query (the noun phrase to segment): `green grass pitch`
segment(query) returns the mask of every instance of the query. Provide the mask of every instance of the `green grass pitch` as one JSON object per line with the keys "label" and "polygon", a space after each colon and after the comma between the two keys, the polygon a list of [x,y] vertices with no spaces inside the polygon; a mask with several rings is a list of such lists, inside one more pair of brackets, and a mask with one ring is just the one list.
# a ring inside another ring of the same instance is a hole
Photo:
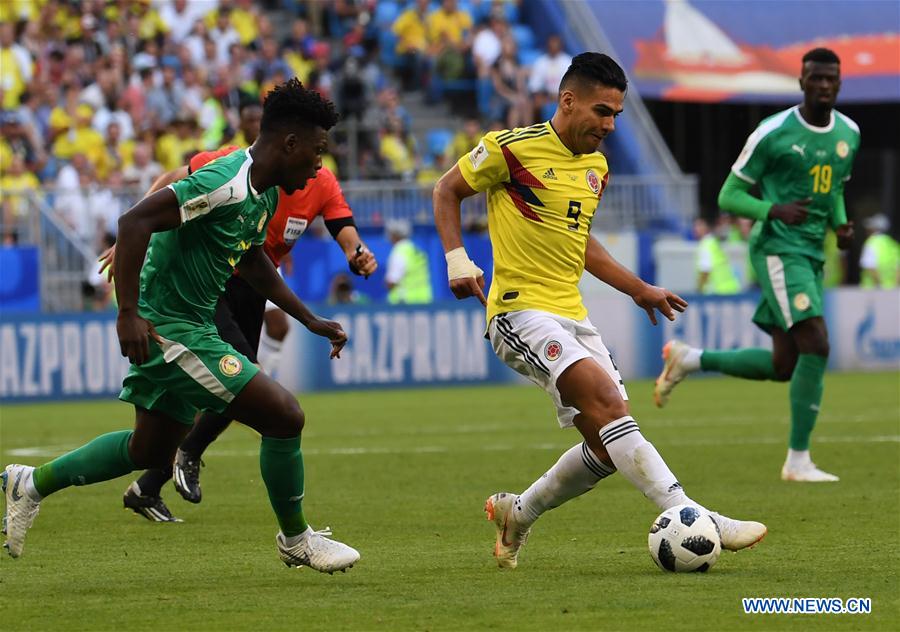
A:
{"label": "green grass pitch", "polygon": [[[496,491],[521,491],[579,439],[575,430],[558,430],[548,398],[535,387],[515,386],[305,395],[300,400],[305,409],[306,514],[315,527],[332,526],[336,537],[360,549],[363,559],[348,573],[331,576],[281,566],[274,547],[275,524],[258,472],[257,437],[235,425],[210,449],[202,475],[204,501],[196,506],[183,502],[169,485],[163,495],[184,524],[152,524],[121,508],[121,496],[131,477],[50,496],[28,537],[22,559],[0,559],[0,619],[3,630],[378,630],[900,629],[900,378],[897,373],[829,375],[812,453],[820,466],[843,477],[838,484],[788,484],[778,480],[788,432],[787,385],[723,379],[693,379],[680,386],[666,410],[652,408],[650,382],[631,382],[632,413],[694,499],[727,514],[766,521],[770,535],[754,550],[724,554],[708,575],[676,575],[660,573],[647,555],[647,530],[658,511],[620,476],[607,478],[592,492],[546,515],[537,523],[516,571],[498,571],[492,558],[493,530],[481,511],[485,497]],[[129,427],[133,413],[124,403],[108,402],[2,407],[2,461],[37,464],[102,432]],[[871,615],[744,615],[741,596],[871,597]]]}

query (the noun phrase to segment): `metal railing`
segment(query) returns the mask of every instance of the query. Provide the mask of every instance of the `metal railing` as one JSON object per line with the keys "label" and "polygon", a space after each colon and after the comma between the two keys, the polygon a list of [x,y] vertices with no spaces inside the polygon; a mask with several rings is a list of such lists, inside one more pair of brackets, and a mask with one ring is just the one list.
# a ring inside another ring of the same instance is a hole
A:
{"label": "metal railing", "polygon": [[[60,199],[53,187],[45,187],[40,194],[27,194],[27,211],[16,226],[19,242],[40,245],[42,310],[50,312],[80,310],[83,304],[82,283],[91,278],[95,268],[99,238],[89,242],[77,235],[64,218],[65,209],[54,209],[54,203]],[[613,175],[594,218],[593,228],[604,231],[643,230],[682,231],[698,213],[698,186],[696,176],[655,175],[651,176]],[[433,226],[432,186],[392,181],[353,181],[342,184],[345,196],[354,213],[355,222],[362,229],[381,229],[387,220],[404,219],[419,227]],[[479,195],[464,201],[462,208],[462,224],[464,228],[484,228],[487,214],[485,196]],[[132,188],[115,190],[117,200],[125,202],[122,208],[140,199],[142,191]]]}
{"label": "metal railing", "polygon": [[49,205],[45,196],[30,191],[21,198],[25,210],[13,226],[5,225],[1,228],[4,234],[15,232],[19,243],[37,245],[39,249],[41,309],[46,312],[80,311],[84,306],[83,285],[96,265],[96,254],[91,246],[75,235],[73,231]]}

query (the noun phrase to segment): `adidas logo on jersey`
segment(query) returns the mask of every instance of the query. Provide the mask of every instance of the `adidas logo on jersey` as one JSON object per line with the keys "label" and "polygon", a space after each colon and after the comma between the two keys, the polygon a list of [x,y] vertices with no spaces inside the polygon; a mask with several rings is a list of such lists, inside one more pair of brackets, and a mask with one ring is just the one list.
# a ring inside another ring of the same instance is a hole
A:
{"label": "adidas logo on jersey", "polygon": [[542,179],[555,180],[557,180],[555,173],[553,168],[550,168],[546,170],[542,176]]}

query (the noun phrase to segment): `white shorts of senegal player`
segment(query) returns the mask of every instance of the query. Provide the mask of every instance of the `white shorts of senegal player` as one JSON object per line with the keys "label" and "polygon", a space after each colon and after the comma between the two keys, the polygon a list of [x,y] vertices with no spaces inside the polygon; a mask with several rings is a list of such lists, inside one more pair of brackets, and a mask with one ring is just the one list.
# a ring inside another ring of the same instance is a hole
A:
{"label": "white shorts of senegal player", "polygon": [[624,383],[610,353],[603,342],[601,336],[588,318],[578,321],[550,313],[536,310],[523,310],[499,314],[492,319],[488,327],[488,335],[494,351],[504,363],[548,392],[556,405],[558,422],[562,428],[573,426],[573,419],[579,412],[576,408],[564,405],[556,385],[559,376],[574,363],[587,357],[596,361],[616,384],[623,399],[628,399]]}

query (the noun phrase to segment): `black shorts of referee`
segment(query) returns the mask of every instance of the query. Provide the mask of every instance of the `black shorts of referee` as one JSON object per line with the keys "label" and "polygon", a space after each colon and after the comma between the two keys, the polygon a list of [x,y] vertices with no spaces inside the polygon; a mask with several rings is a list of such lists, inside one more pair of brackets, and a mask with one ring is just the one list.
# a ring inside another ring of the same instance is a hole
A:
{"label": "black shorts of referee", "polygon": [[224,293],[217,302],[214,321],[221,338],[254,363],[258,363],[257,354],[265,312],[266,298],[261,295],[246,281],[238,275],[232,275],[226,283]]}

